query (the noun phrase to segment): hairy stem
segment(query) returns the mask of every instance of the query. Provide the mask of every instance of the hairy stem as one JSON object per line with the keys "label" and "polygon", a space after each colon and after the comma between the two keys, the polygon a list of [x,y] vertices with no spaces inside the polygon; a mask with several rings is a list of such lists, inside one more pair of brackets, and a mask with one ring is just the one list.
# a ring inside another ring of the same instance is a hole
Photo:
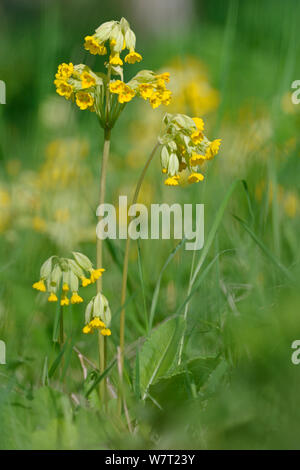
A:
{"label": "hairy stem", "polygon": [[[106,179],[107,167],[110,149],[110,139],[111,129],[104,129],[104,141],[101,170],[100,185],[99,205],[103,204],[105,200]],[[99,371],[101,375],[104,371],[106,366],[105,351],[105,339],[103,335],[98,331],[99,364]],[[103,268],[103,246],[102,239],[97,237],[97,268]],[[106,401],[106,380],[102,380],[99,385],[99,392],[100,398],[105,405]],[[102,278],[100,277],[97,281],[97,293],[101,292],[102,286]]]}
{"label": "hairy stem", "polygon": [[[122,281],[121,302],[121,306],[122,308],[120,316],[120,363],[119,367],[120,379],[120,392],[118,396],[118,408],[120,415],[122,410],[122,403],[123,375],[124,358],[125,332],[125,306],[127,285],[128,269],[129,252],[130,244],[130,237],[127,235],[125,250],[123,269]],[[154,147],[148,159],[145,164],[136,186],[134,194],[132,201],[132,205],[136,203],[137,201],[141,186],[148,168],[160,144],[158,142]]]}

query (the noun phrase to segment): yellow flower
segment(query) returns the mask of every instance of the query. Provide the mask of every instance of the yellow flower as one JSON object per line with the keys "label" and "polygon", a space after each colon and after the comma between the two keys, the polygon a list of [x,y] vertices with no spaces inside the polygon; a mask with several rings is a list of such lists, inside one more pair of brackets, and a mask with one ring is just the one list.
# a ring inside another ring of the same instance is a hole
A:
{"label": "yellow flower", "polygon": [[191,138],[194,144],[196,145],[200,144],[203,139],[203,133],[201,131],[197,130],[198,131],[194,131],[191,135]]}
{"label": "yellow flower", "polygon": [[204,176],[200,173],[191,173],[189,177],[188,176],[188,181],[190,184],[194,183],[198,183],[198,182],[203,180],[204,178]]}
{"label": "yellow flower", "polygon": [[163,79],[159,78],[158,78],[156,83],[156,87],[158,91],[164,91],[166,88],[165,81]]}
{"label": "yellow flower", "polygon": [[95,37],[93,36],[86,36],[85,39],[84,48],[92,54],[94,55],[98,54],[100,55],[104,55],[107,53],[107,49],[106,48],[103,44],[99,44]]}
{"label": "yellow flower", "polygon": [[90,279],[83,276],[81,278],[82,282],[82,286],[85,287],[89,285],[90,283],[91,285],[91,281]]}
{"label": "yellow flower", "polygon": [[82,87],[83,89],[93,87],[91,86],[95,86],[96,82],[96,79],[88,72],[86,71],[81,74]]}
{"label": "yellow flower", "polygon": [[123,62],[119,55],[119,53],[113,53],[115,54],[111,54],[109,58],[109,63],[112,65],[116,65],[116,66],[118,65],[122,66],[123,64]]}
{"label": "yellow flower", "polygon": [[207,158],[204,155],[193,153],[191,158],[190,159],[190,165],[193,166],[201,165],[205,160]]}
{"label": "yellow flower", "polygon": [[99,317],[96,317],[89,323],[90,327],[95,328],[105,328],[105,325],[103,321],[101,321]]}
{"label": "yellow flower", "polygon": [[169,105],[171,101],[171,96],[172,92],[168,90],[165,90],[161,95],[160,99],[161,99],[162,104],[167,105]]}
{"label": "yellow flower", "polygon": [[55,80],[54,82],[57,88],[56,87],[56,92],[61,96],[65,96],[66,99],[69,99],[71,96],[73,92],[73,87],[66,82],[67,81]]}
{"label": "yellow flower", "polygon": [[168,83],[170,82],[170,74],[169,72],[165,72],[165,73],[160,74],[156,76],[157,79],[161,79]]}
{"label": "yellow flower", "polygon": [[51,292],[48,298],[48,301],[51,302],[56,302],[58,299],[55,293]]}
{"label": "yellow flower", "polygon": [[120,80],[113,80],[115,81],[111,81],[109,85],[110,92],[119,94],[120,93],[123,91],[124,87],[125,86],[126,86],[124,82]]}
{"label": "yellow flower", "polygon": [[83,301],[82,297],[79,296],[77,292],[73,292],[72,294],[71,301],[72,304],[75,304],[83,302]]}
{"label": "yellow flower", "polygon": [[104,336],[110,336],[111,334],[111,330],[109,328],[105,328],[101,330],[101,334]]}
{"label": "yellow flower", "polygon": [[153,93],[149,101],[150,101],[150,103],[153,109],[154,109],[160,106],[161,102],[160,95],[159,93]]}
{"label": "yellow flower", "polygon": [[142,98],[146,100],[151,97],[152,93],[153,95],[153,90],[154,88],[152,84],[145,83],[141,83],[139,86],[139,92]]}
{"label": "yellow flower", "polygon": [[63,295],[61,299],[60,305],[63,306],[68,306],[70,301],[69,302],[69,298],[65,295]]}
{"label": "yellow flower", "polygon": [[36,282],[31,286],[35,289],[42,292],[46,292],[46,287],[44,281],[44,279],[43,281],[42,279],[37,282]]}
{"label": "yellow flower", "polygon": [[72,75],[74,71],[74,67],[72,63],[66,64],[67,63],[63,63],[59,65],[58,70],[55,76],[58,79],[68,79]]}
{"label": "yellow flower", "polygon": [[106,270],[102,268],[97,268],[99,269],[93,269],[89,272],[91,272],[90,281],[93,283],[102,276],[102,273]]}
{"label": "yellow flower", "polygon": [[64,283],[62,289],[65,293],[66,292],[69,290],[69,287],[67,283]]}
{"label": "yellow flower", "polygon": [[126,56],[124,61],[130,64],[134,64],[136,62],[140,62],[142,60],[142,56],[138,53],[136,52],[132,49]]}
{"label": "yellow flower", "polygon": [[88,108],[93,106],[94,100],[92,96],[89,93],[80,91],[76,95],[76,103],[78,107],[82,110],[86,110]]}
{"label": "yellow flower", "polygon": [[165,185],[170,186],[178,186],[179,182],[178,184],[178,179],[175,177],[171,177],[167,178],[164,182]]}
{"label": "yellow flower", "polygon": [[211,159],[218,153],[220,145],[221,145],[221,139],[215,139],[215,140],[211,142],[207,150],[206,151],[206,155],[205,153],[206,158],[210,160]]}
{"label": "yellow flower", "polygon": [[118,99],[119,103],[123,103],[131,101],[135,95],[135,92],[130,87],[126,86],[126,88],[124,88],[123,92],[119,94]]}
{"label": "yellow flower", "polygon": [[195,123],[197,128],[199,131],[203,131],[204,129],[204,123],[203,119],[195,117],[193,118],[192,118],[194,122]]}
{"label": "yellow flower", "polygon": [[93,332],[92,328],[88,325],[87,325],[85,326],[84,326],[83,330],[82,330],[84,334],[88,334]]}

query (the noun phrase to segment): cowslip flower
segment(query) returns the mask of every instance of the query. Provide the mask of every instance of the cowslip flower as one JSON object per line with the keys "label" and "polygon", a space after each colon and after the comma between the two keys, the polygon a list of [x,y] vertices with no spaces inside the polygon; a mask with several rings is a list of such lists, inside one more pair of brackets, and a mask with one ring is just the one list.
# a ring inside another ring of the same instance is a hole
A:
{"label": "cowslip flower", "polygon": [[[78,293],[80,281],[83,287],[95,282],[102,275],[105,270],[103,268],[95,269],[88,257],[78,252],[74,252],[73,255],[74,259],[66,258],[60,258],[56,256],[52,256],[44,262],[40,270],[40,280],[34,283],[32,287],[41,292],[48,292],[48,302],[54,302],[58,301],[58,293],[61,292],[60,303],[63,306],[67,306],[71,304],[83,303],[83,299]],[[71,297],[67,297],[69,292],[71,292]]]}
{"label": "cowslip flower", "polygon": [[221,142],[221,139],[216,139],[212,141],[208,140],[204,133],[204,123],[202,119],[198,117],[191,118],[182,114],[165,114],[163,121],[166,127],[160,136],[158,141],[162,144],[161,157],[162,172],[168,176],[165,181],[165,185],[170,186],[184,186],[188,184],[198,183],[204,180],[203,169],[203,165],[207,160],[211,160],[218,153]]}
{"label": "cowslip flower", "polygon": [[[159,74],[146,70],[141,71],[126,84],[123,80],[123,64],[133,64],[142,60],[142,55],[135,50],[136,42],[136,37],[127,20],[123,18],[119,21],[108,21],[99,26],[92,35],[84,36],[84,49],[94,55],[107,56],[107,60],[104,64],[108,71],[107,75],[95,72],[87,65],[81,64],[64,63],[59,65],[54,82],[58,94],[66,99],[75,103],[80,110],[88,110],[97,114],[100,124],[104,128],[112,128],[127,103],[137,96],[147,100],[154,109],[162,105],[169,105],[171,100],[171,91],[165,88],[170,79],[168,72]],[[128,51],[126,55],[125,48]]]}
{"label": "cowslip flower", "polygon": [[110,336],[112,331],[108,328],[110,324],[111,318],[111,312],[109,306],[108,300],[103,294],[99,292],[88,304],[86,308],[85,315],[85,325],[82,331],[86,334],[92,333],[98,329],[103,336]]}

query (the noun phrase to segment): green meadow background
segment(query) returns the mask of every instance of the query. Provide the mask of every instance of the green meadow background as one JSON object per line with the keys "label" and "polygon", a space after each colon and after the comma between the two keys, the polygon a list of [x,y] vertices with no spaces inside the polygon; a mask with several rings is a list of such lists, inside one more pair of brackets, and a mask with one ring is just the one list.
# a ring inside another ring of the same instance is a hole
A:
{"label": "green meadow background", "polygon": [[[300,17],[300,6],[298,0],[225,0],[196,0],[162,8],[157,1],[143,13],[138,1],[55,0],[37,1],[3,0],[0,6],[0,79],[6,83],[6,104],[0,107],[0,339],[6,342],[6,365],[0,365],[0,449],[298,449],[300,425],[300,367],[291,362],[293,340],[300,339],[299,240],[300,105],[291,104],[291,83],[300,78],[298,25]],[[147,102],[136,99],[128,104],[112,132],[112,150],[108,168],[107,202],[117,203],[119,195],[130,195],[158,134],[165,111],[202,116],[209,139],[222,138],[221,150],[206,172],[205,182],[185,188],[165,188],[158,155],[153,161],[139,199],[145,203],[205,203],[205,245],[200,252],[186,251],[177,240],[145,240],[131,245],[126,320],[126,395],[129,417],[117,418],[115,411],[117,370],[114,360],[118,344],[122,265],[124,241],[105,241],[103,291],[109,301],[113,315],[108,345],[110,402],[105,413],[93,385],[97,379],[97,337],[82,335],[85,303],[95,294],[93,285],[79,291],[86,302],[65,309],[66,345],[63,356],[53,333],[57,307],[31,288],[43,261],[53,254],[70,257],[72,250],[84,252],[95,262],[95,224],[103,134],[93,113],[83,112],[57,95],[52,81],[59,62],[87,63],[96,70],[104,70],[102,57],[87,56],[82,40],[104,21],[126,17],[137,36],[137,51],[143,55],[143,62],[125,68],[125,81],[142,68],[170,72],[174,99],[169,108],[152,110]],[[171,340],[171,345],[157,376],[144,395],[143,390],[150,370],[162,361],[162,345]],[[200,268],[190,297],[186,326],[182,320],[192,266]],[[183,362],[177,367],[178,345],[181,331],[186,331]],[[154,321],[149,332],[150,311]]]}

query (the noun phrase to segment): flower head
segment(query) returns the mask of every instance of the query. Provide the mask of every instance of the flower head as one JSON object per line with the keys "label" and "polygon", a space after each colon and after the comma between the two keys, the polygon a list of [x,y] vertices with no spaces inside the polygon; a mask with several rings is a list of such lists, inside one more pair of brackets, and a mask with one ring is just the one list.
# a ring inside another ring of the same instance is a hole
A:
{"label": "flower head", "polygon": [[95,86],[96,84],[96,80],[94,76],[93,78],[93,75],[87,71],[84,71],[81,76],[82,86],[83,89],[89,88]]}
{"label": "flower head", "polygon": [[158,141],[162,144],[161,155],[161,163],[163,173],[167,173],[168,177],[165,181],[166,186],[182,186],[203,181],[204,177],[203,173],[198,171],[198,166],[214,157],[218,152],[221,140],[217,139],[211,142],[207,138],[204,133],[204,123],[202,119],[197,117],[191,118],[185,115],[179,114],[172,115],[166,114],[163,121],[166,126]]}
{"label": "flower head", "polygon": [[132,50],[126,55],[125,59],[125,63],[126,62],[130,64],[134,64],[136,62],[140,62],[142,60],[142,56],[138,53],[133,50]]}
{"label": "flower head", "polygon": [[78,107],[82,110],[84,110],[92,107],[94,103],[94,100],[91,94],[86,92],[81,91],[76,94],[76,103]]}
{"label": "flower head", "polygon": [[84,48],[92,54],[95,55],[100,54],[98,55],[103,55],[107,54],[107,50],[105,46],[97,41],[96,37],[95,36],[87,36],[85,37]]}
{"label": "flower head", "polygon": [[[108,60],[103,64],[108,70],[106,78],[102,72],[93,72],[90,67],[84,64],[63,63],[59,65],[55,78],[56,91],[61,96],[73,101],[82,110],[88,110],[97,114],[100,124],[103,128],[108,127],[112,128],[125,105],[131,101],[135,96],[139,96],[148,101],[154,110],[161,105],[169,105],[171,100],[171,91],[166,88],[166,83],[170,82],[170,74],[166,72],[158,74],[148,70],[139,71],[127,84],[123,80],[123,64],[133,64],[142,60],[142,55],[135,50],[136,42],[136,37],[125,17],[119,21],[108,21],[100,25],[93,34],[84,37],[84,49],[94,55],[108,55]],[[118,77],[117,81],[114,76]]]}
{"label": "flower head", "polygon": [[46,287],[43,279],[42,279],[37,282],[36,282],[31,286],[35,289],[42,292],[46,292]]}
{"label": "flower head", "polygon": [[83,329],[83,334],[92,333],[96,330],[99,330],[102,335],[106,336],[110,336],[111,332],[108,327],[110,323],[111,319],[111,315],[109,306],[108,301],[102,293],[98,293],[89,303],[86,308],[85,315],[85,322],[86,324]]}
{"label": "flower head", "polygon": [[83,301],[82,297],[79,296],[77,292],[73,292],[71,298],[71,304],[75,304],[83,302]]}
{"label": "flower head", "polygon": [[57,88],[56,89],[57,93],[61,96],[63,96],[67,99],[69,99],[72,95],[73,91],[73,87],[69,84],[66,81],[57,79],[54,82]]}
{"label": "flower head", "polygon": [[[73,258],[60,258],[56,256],[52,256],[44,262],[40,270],[40,280],[32,285],[33,288],[42,292],[49,292],[48,301],[51,302],[56,302],[58,299],[57,293],[60,292],[60,302],[62,306],[67,306],[71,303],[72,304],[82,303],[83,299],[78,293],[80,283],[84,287],[96,281],[102,274],[105,270],[102,268],[94,269],[92,263],[88,257],[78,252],[73,252]],[[70,290],[72,292],[71,299],[66,295]]]}

